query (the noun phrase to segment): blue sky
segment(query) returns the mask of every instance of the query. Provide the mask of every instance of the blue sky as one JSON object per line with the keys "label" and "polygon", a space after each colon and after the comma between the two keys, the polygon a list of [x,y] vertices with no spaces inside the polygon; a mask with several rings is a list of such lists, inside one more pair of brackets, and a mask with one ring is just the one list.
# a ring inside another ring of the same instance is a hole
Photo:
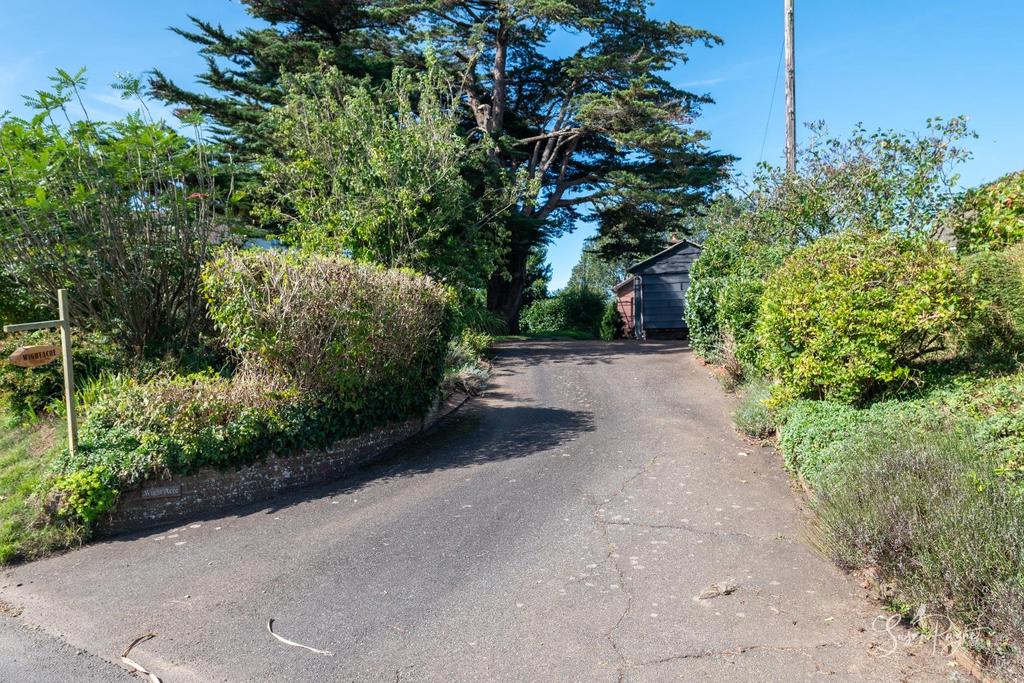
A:
{"label": "blue sky", "polygon": [[[825,120],[834,133],[847,131],[860,121],[870,128],[921,129],[927,117],[967,114],[980,138],[972,144],[975,158],[962,169],[963,185],[975,185],[1024,166],[1024,87],[1024,48],[1019,33],[1024,23],[1024,3],[1012,0],[864,0],[849,2],[796,0],[797,118],[802,121]],[[232,29],[248,23],[243,7],[235,0],[166,0],[159,2],[132,0],[5,0],[0,22],[0,110],[22,111],[20,95],[43,86],[55,67],[89,69],[91,83],[86,101],[94,118],[116,117],[128,108],[107,85],[117,72],[141,73],[155,66],[186,83],[203,67],[192,45],[165,30],[172,25],[184,25],[188,13],[217,21]],[[740,157],[736,169],[747,176],[759,159],[780,161],[784,137],[782,81],[769,116],[782,41],[782,0],[657,0],[652,11],[657,16],[708,29],[724,38],[726,45],[712,49],[694,48],[690,62],[672,71],[672,82],[716,98],[697,123],[711,132],[713,147]],[[550,247],[555,287],[563,285],[590,229],[585,226]]]}

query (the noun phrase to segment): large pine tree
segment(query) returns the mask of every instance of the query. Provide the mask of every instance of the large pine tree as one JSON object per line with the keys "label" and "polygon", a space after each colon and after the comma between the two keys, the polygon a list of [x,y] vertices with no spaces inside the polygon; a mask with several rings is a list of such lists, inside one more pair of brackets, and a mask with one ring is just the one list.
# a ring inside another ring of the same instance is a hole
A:
{"label": "large pine tree", "polygon": [[388,35],[394,35],[370,10],[373,4],[354,0],[242,0],[249,14],[267,26],[230,33],[218,25],[190,15],[191,28],[173,27],[172,31],[197,45],[208,67],[196,78],[206,91],[190,90],[177,84],[156,68],[149,80],[153,93],[165,102],[203,114],[212,123],[213,133],[234,152],[248,158],[262,150],[268,132],[264,124],[267,110],[281,102],[284,92],[281,75],[310,72],[329,64],[355,79],[367,78],[377,83],[390,77],[395,51]]}
{"label": "large pine tree", "polygon": [[685,232],[684,218],[702,205],[726,176],[731,158],[707,148],[707,134],[691,126],[708,98],[673,86],[664,74],[687,58],[686,50],[695,45],[712,46],[722,41],[706,31],[650,17],[648,0],[376,0],[365,2],[334,0],[244,0],[251,13],[273,25],[233,35],[195,19],[199,32],[180,32],[200,45],[210,67],[200,79],[215,91],[212,96],[186,92],[157,74],[153,86],[168,101],[183,103],[210,116],[241,147],[259,145],[261,113],[277,101],[279,70],[311,69],[325,59],[356,77],[379,74],[398,60],[420,61],[428,50],[450,70],[466,104],[467,128],[486,142],[493,165],[509,176],[528,177],[531,188],[508,218],[510,239],[504,265],[489,280],[487,305],[515,326],[527,281],[529,252],[585,219],[597,221],[606,255],[627,258],[657,250],[667,232]]}

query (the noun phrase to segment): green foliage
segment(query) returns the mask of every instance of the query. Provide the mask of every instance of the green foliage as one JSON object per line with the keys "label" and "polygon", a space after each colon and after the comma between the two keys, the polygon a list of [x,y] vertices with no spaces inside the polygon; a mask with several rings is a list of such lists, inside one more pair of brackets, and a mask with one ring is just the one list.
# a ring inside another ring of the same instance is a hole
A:
{"label": "green foliage", "polygon": [[336,257],[257,251],[238,251],[225,253],[204,270],[202,288],[209,303],[210,315],[230,348],[241,356],[244,365],[282,375],[294,387],[322,392],[356,414],[387,420],[426,410],[436,394],[451,330],[452,297],[451,292],[424,276],[355,263]]}
{"label": "green foliage", "polygon": [[388,77],[399,46],[392,44],[373,12],[380,3],[351,0],[332,0],[328,2],[310,2],[306,0],[241,0],[247,13],[259,22],[260,28],[247,27],[231,34],[221,25],[190,16],[191,27],[170,29],[196,46],[207,68],[194,81],[204,85],[201,92],[182,88],[158,69],[153,71],[149,83],[155,95],[168,104],[194,111],[213,123],[214,132],[231,153],[246,160],[265,150],[268,111],[283,100],[285,88],[281,76],[318,72],[327,66],[336,68],[348,75],[351,87],[365,79],[377,84]]}
{"label": "green foliage", "polygon": [[905,238],[889,233],[851,231],[823,239],[794,253],[768,280],[756,329],[763,367],[779,381],[779,398],[816,397],[851,403],[865,400],[881,388],[914,380],[914,362],[943,347],[947,334],[965,319],[966,305],[961,274],[953,254],[943,244],[918,238]]}
{"label": "green foliage", "polygon": [[521,303],[523,308],[527,308],[535,301],[548,298],[549,294],[548,290],[553,273],[553,269],[547,258],[547,248],[543,245],[539,245],[532,248],[528,254],[525,277],[526,285],[524,289]]}
{"label": "green foliage", "polygon": [[1007,175],[995,181],[965,193],[949,213],[948,218],[956,237],[958,250],[965,253],[1001,248],[1024,240],[1024,170]]}
{"label": "green foliage", "polygon": [[691,276],[691,282],[685,294],[684,318],[687,326],[690,345],[697,354],[706,359],[713,360],[721,338],[717,315],[716,294],[719,286],[717,278],[711,277],[696,278]]}
{"label": "green foliage", "polygon": [[858,126],[846,139],[831,138],[821,124],[813,126],[811,139],[801,150],[797,174],[766,165],[760,166],[754,177],[751,190],[742,200],[729,196],[719,198],[694,225],[704,248],[691,273],[691,285],[687,295],[686,318],[692,346],[703,357],[713,358],[727,336],[731,338],[735,353],[747,368],[756,368],[760,359],[752,335],[760,289],[767,278],[794,249],[820,238],[850,229],[920,235],[935,233],[941,228],[936,217],[951,203],[957,176],[950,171],[968,155],[958,143],[971,136],[962,118],[949,121],[930,120],[925,135],[880,130],[870,134]]}
{"label": "green foliage", "polygon": [[600,329],[600,337],[605,340],[621,339],[624,335],[624,331],[623,327],[624,323],[619,307],[619,301],[614,299],[605,306],[605,310],[601,320]]}
{"label": "green foliage", "polygon": [[[7,363],[0,364],[0,411],[22,418],[41,415],[55,405],[62,409],[62,398],[64,394],[63,367],[60,359],[46,365],[34,368],[20,368]],[[97,333],[75,332],[72,339],[73,355],[77,387],[87,384],[102,373],[120,371],[126,367],[127,361],[120,349],[107,336]],[[59,334],[51,330],[5,336],[0,345],[0,357],[7,358],[18,346],[42,344],[60,345]]]}
{"label": "green foliage", "polygon": [[300,448],[323,445],[336,437],[353,435],[364,422],[333,402],[313,396],[301,396],[297,389],[286,387],[272,377],[247,372],[230,379],[208,373],[182,376],[162,375],[145,382],[131,381],[92,405],[81,431],[79,449],[73,457],[66,451],[55,463],[54,470],[58,477],[97,467],[106,467],[117,486],[128,487],[155,473],[190,473],[203,466],[236,466],[253,462],[272,452],[286,454]]}
{"label": "green foliage", "polygon": [[441,383],[442,393],[447,394],[460,392],[475,396],[482,391],[490,377],[490,367],[484,356],[494,339],[491,335],[464,328],[461,334],[451,340],[446,359],[444,376]]}
{"label": "green foliage", "polygon": [[806,482],[816,485],[827,470],[841,460],[850,442],[871,420],[871,414],[848,405],[829,401],[797,400],[778,412],[784,421],[779,430],[778,444],[788,468]]}
{"label": "green foliage", "polygon": [[760,379],[753,379],[743,386],[741,400],[734,413],[734,420],[737,426],[745,435],[758,439],[765,439],[771,436],[776,431],[779,421],[779,416],[776,409],[770,404],[770,385]]}
{"label": "green foliage", "polygon": [[494,186],[485,196],[473,198],[471,185],[462,175],[482,150],[466,140],[450,89],[433,69],[418,79],[400,71],[380,90],[341,87],[342,76],[335,71],[293,79],[283,104],[269,116],[269,149],[259,162],[263,188],[259,212],[268,223],[283,225],[285,240],[307,251],[338,255],[395,268],[408,267],[466,287],[481,287],[495,269],[505,248],[505,231],[498,219],[514,200],[514,191]]}
{"label": "green foliage", "polygon": [[7,118],[0,123],[0,244],[0,255],[9,283],[30,305],[51,304],[57,288],[69,287],[73,317],[78,325],[90,325],[109,332],[128,350],[138,356],[182,349],[200,330],[204,315],[197,289],[199,270],[214,243],[223,237],[225,199],[215,189],[207,159],[208,150],[197,128],[196,142],[139,113],[114,122],[97,122],[87,116],[74,121],[68,107],[81,100],[85,76],[58,71],[52,91],[38,91],[29,103],[39,111],[31,120]]}
{"label": "green foliage", "polygon": [[[614,256],[645,253],[663,243],[665,231],[683,226],[692,209],[703,205],[726,178],[732,158],[714,151],[705,133],[692,125],[709,98],[677,87],[663,74],[687,60],[691,46],[714,46],[722,41],[707,31],[656,18],[644,3],[541,2],[481,4],[475,1],[421,0],[313,3],[303,0],[245,0],[250,11],[270,26],[230,33],[210,23],[196,20],[196,30],[179,32],[199,47],[209,66],[199,79],[211,86],[211,94],[187,92],[157,73],[152,87],[170,102],[183,103],[215,119],[226,142],[237,146],[244,157],[269,148],[266,110],[285,100],[281,73],[318,73],[336,67],[342,75],[338,89],[344,94],[363,78],[375,84],[386,78],[391,64],[440,65],[459,90],[460,130],[486,148],[485,165],[467,165],[464,175],[473,183],[473,197],[482,197],[525,177],[528,189],[503,218],[510,244],[488,281],[488,305],[514,329],[527,287],[527,264],[530,251],[574,227],[578,219],[589,216],[598,223]],[[577,50],[553,50],[558,36],[568,33],[580,39]]]}
{"label": "green foliage", "polygon": [[719,329],[724,341],[728,341],[735,356],[745,374],[758,369],[759,357],[755,330],[764,284],[762,279],[737,275],[719,279],[720,286],[717,293],[716,314]]}
{"label": "green foliage", "polygon": [[505,322],[500,316],[488,310],[479,290],[461,290],[460,295],[454,299],[452,316],[454,321],[453,329],[460,330],[469,330],[493,336],[504,334],[507,330]]}
{"label": "green foliage", "polygon": [[782,168],[763,167],[755,178],[755,198],[760,232],[789,234],[795,243],[802,243],[850,229],[892,231],[905,235],[933,236],[942,231],[941,215],[954,201],[959,177],[952,169],[971,157],[962,143],[976,136],[967,127],[966,117],[956,117],[947,121],[938,118],[928,119],[925,133],[909,133],[893,130],[868,131],[858,125],[847,138],[832,138],[822,122],[810,126],[810,140],[800,149],[797,174],[786,173]]}
{"label": "green foliage", "polygon": [[844,452],[842,461],[822,481],[813,504],[818,514],[821,545],[845,568],[877,567],[882,579],[892,583],[896,601],[912,606],[925,605],[929,614],[947,616],[975,631],[972,644],[1021,644],[1024,640],[1024,522],[1020,512],[1023,501],[1019,492],[986,472],[986,453],[971,436],[954,431],[927,429],[904,423],[901,429],[871,430]]}
{"label": "green foliage", "polygon": [[112,477],[109,469],[102,465],[82,470],[74,471],[56,478],[52,485],[51,493],[59,498],[57,513],[61,516],[82,524],[87,528],[92,526],[98,518],[113,508],[119,492],[112,486]]}
{"label": "green foliage", "polygon": [[537,301],[522,312],[521,322],[524,332],[539,334],[567,331],[577,331],[594,338],[600,335],[601,323],[605,310],[605,295],[594,291],[585,289],[564,289],[553,297]]}
{"label": "green foliage", "polygon": [[729,207],[716,213],[723,223],[713,226],[692,269],[690,286],[686,294],[685,318],[688,326],[691,346],[704,358],[714,359],[728,337],[739,361],[751,370],[758,366],[758,351],[753,333],[764,282],[770,273],[780,265],[794,246],[786,235],[758,235],[748,229],[753,214],[738,219],[735,204],[730,200],[724,200]]}
{"label": "green foliage", "polygon": [[605,260],[601,253],[602,239],[591,237],[584,241],[579,261],[574,265],[567,284],[567,288],[577,288],[588,289],[603,293],[608,297],[614,293],[612,288],[626,277],[626,269],[627,263],[621,259],[613,261]]}
{"label": "green foliage", "polygon": [[989,362],[1014,361],[1024,352],[1024,245],[1019,245],[1000,251],[984,251],[969,255],[963,259],[963,266],[975,303],[972,319],[966,329],[964,339],[967,351]]}

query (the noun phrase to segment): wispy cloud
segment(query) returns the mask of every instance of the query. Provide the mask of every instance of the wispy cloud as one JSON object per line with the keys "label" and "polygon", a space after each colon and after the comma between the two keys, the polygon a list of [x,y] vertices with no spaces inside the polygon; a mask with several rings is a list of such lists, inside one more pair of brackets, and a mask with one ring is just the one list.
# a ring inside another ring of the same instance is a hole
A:
{"label": "wispy cloud", "polygon": [[691,81],[675,84],[675,87],[682,89],[691,89],[716,85],[727,80],[725,77],[715,77],[711,78]]}

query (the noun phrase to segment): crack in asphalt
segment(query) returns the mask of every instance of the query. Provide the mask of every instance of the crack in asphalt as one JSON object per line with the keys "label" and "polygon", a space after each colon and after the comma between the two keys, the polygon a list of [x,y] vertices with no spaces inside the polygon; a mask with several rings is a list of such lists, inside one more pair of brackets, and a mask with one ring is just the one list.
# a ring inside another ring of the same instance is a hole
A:
{"label": "crack in asphalt", "polygon": [[640,667],[651,666],[675,661],[721,657],[738,656],[757,651],[782,652],[798,652],[806,655],[809,651],[832,648],[842,648],[844,643],[836,642],[827,642],[810,645],[789,646],[752,645],[742,646],[727,650],[709,650],[678,654],[643,662],[636,666]]}
{"label": "crack in asphalt", "polygon": [[635,481],[649,472],[660,456],[655,455],[643,464],[637,472],[623,480],[618,490],[606,499],[603,504],[597,502],[588,496],[592,510],[592,516],[606,546],[606,555],[605,560],[613,566],[618,576],[618,584],[626,600],[626,604],[615,623],[609,628],[605,634],[606,639],[619,660],[617,682],[624,683],[626,670],[632,663],[620,649],[615,637],[615,633],[631,610],[633,606],[634,596],[627,586],[627,575],[615,558],[616,546],[611,540],[608,528],[610,522],[604,518],[600,511],[602,505],[607,505],[625,493],[626,489]]}

